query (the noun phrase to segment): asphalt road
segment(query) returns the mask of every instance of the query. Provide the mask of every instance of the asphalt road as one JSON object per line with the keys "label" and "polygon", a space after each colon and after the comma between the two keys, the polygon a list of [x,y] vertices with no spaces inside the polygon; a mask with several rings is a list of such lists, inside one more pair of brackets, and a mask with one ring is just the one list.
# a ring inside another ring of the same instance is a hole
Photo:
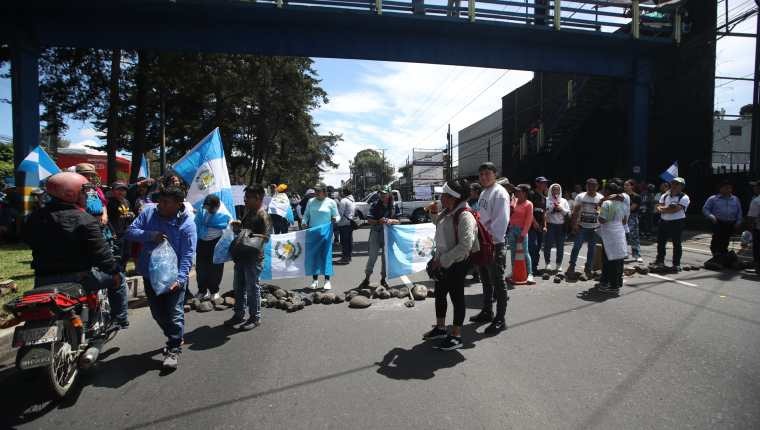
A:
{"label": "asphalt road", "polygon": [[[482,334],[484,326],[465,325],[465,349],[448,352],[434,351],[420,336],[433,322],[434,308],[430,299],[407,309],[399,299],[379,301],[366,310],[347,309],[346,305],[314,305],[292,315],[276,309],[263,309],[264,326],[241,334],[220,326],[232,311],[187,314],[186,347],[177,372],[165,375],[160,369],[162,338],[146,307],[130,311],[132,326],[107,346],[102,362],[85,374],[75,393],[59,404],[40,397],[36,379],[7,368],[0,370],[0,427],[135,429],[139,428],[374,429],[567,429],[760,428],[760,283],[733,273],[722,274],[700,270],[662,278],[638,275],[627,279],[620,298],[592,303],[575,297],[593,283],[555,284],[548,281],[510,291],[508,330],[492,338]],[[366,258],[366,243],[359,243],[352,266],[337,266],[333,284],[339,292],[360,282]],[[467,288],[468,317],[478,311],[481,295],[479,283]],[[686,263],[699,263],[705,259],[699,244],[683,256]],[[282,287],[296,289],[307,285],[308,279],[275,282]],[[223,291],[231,287],[231,272],[225,272]],[[644,246],[645,257],[653,255],[652,246]],[[360,241],[366,241],[367,230],[359,231]]]}

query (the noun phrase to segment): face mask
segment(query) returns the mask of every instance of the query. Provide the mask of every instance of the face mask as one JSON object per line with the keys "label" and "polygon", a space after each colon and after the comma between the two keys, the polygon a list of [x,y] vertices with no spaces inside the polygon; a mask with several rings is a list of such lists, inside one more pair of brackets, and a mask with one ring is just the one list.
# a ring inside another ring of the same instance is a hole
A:
{"label": "face mask", "polygon": [[98,216],[102,215],[103,211],[103,206],[102,202],[95,191],[87,191],[86,207],[86,211],[91,215]]}

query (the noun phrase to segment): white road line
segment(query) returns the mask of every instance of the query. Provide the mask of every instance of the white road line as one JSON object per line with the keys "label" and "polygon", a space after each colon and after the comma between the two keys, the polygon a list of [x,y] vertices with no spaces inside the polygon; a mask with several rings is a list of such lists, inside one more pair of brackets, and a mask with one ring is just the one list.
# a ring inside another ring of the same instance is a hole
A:
{"label": "white road line", "polygon": [[657,274],[653,274],[649,273],[648,276],[677,283],[680,284],[693,287],[698,287],[698,285],[691,283],[663,276]]}
{"label": "white road line", "polygon": [[[698,285],[691,283],[664,276],[650,273],[646,275],[652,277],[653,277],[658,279],[677,283],[682,285],[694,287],[698,287]],[[579,255],[578,258],[581,259],[586,260],[586,258]],[[571,254],[566,252],[563,254],[565,254],[569,256]]]}

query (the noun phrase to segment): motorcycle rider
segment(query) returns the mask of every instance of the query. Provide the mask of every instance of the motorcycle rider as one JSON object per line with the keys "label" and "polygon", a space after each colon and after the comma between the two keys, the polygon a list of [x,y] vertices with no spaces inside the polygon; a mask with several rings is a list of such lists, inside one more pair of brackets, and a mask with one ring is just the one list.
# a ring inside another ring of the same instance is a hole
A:
{"label": "motorcycle rider", "polygon": [[35,272],[35,288],[57,283],[70,282],[82,282],[93,267],[112,276],[114,290],[122,285],[122,278],[116,261],[102,233],[99,221],[85,211],[87,195],[92,186],[84,176],[71,172],[63,172],[51,176],[48,180],[46,188],[51,200],[46,206],[31,214],[27,220],[23,229],[24,239],[32,249],[32,266]]}

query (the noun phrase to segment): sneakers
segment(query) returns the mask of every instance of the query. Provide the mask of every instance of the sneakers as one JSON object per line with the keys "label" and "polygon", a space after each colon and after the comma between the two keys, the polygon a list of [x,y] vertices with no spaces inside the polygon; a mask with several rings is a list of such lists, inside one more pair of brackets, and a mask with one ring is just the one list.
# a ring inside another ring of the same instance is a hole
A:
{"label": "sneakers", "polygon": [[557,272],[558,273],[562,273],[563,271],[561,264],[557,264],[555,268],[555,269]]}
{"label": "sneakers", "polygon": [[448,334],[447,330],[433,326],[432,330],[423,334],[423,339],[427,340],[442,339],[447,338]]}
{"label": "sneakers", "polygon": [[388,283],[387,282],[385,278],[382,278],[380,282],[380,285],[385,288],[387,289],[390,288]]}
{"label": "sneakers", "polygon": [[551,272],[555,270],[555,268],[553,264],[551,263],[547,263],[544,270],[548,272]]}
{"label": "sneakers", "polygon": [[485,311],[481,311],[481,312],[474,316],[469,319],[470,322],[479,323],[484,323],[491,322],[493,319],[493,314],[490,312]]}
{"label": "sneakers", "polygon": [[599,285],[598,290],[600,292],[606,294],[615,295],[619,295],[619,293],[620,289],[618,288],[610,287],[609,285],[605,284],[603,285]]}
{"label": "sneakers", "polygon": [[461,348],[463,345],[461,337],[456,337],[452,335],[448,335],[448,336],[433,348],[443,351],[448,351]]}
{"label": "sneakers", "polygon": [[128,320],[124,319],[125,320],[114,320],[112,324],[112,326],[120,330],[124,330],[128,329],[130,324]]}
{"label": "sneakers", "polygon": [[221,295],[218,293],[214,293],[211,298],[211,300],[215,302],[219,300],[221,300]]}
{"label": "sneakers", "polygon": [[324,282],[323,289],[326,290],[330,290],[332,289],[331,282],[328,280]]}
{"label": "sneakers", "polygon": [[574,273],[576,269],[576,268],[575,264],[571,264],[573,263],[569,264],[567,269],[566,273]]}
{"label": "sneakers", "polygon": [[169,350],[165,349],[164,354],[164,358],[162,366],[164,370],[176,370],[178,367],[178,357],[181,351],[179,348],[174,348]]}
{"label": "sneakers", "polygon": [[363,289],[369,287],[369,280],[370,279],[366,278],[357,286],[357,289]]}
{"label": "sneakers", "polygon": [[209,291],[207,291],[202,294],[198,294],[195,298],[201,301],[205,301],[210,299],[211,296],[210,295]]}
{"label": "sneakers", "polygon": [[223,322],[224,326],[231,327],[235,325],[239,324],[245,321],[245,320],[242,316],[238,316],[237,315]]}
{"label": "sneakers", "polygon": [[318,280],[313,280],[313,282],[311,283],[309,288],[313,290],[317,290],[319,288],[319,284]]}
{"label": "sneakers", "polygon": [[531,285],[535,284],[535,282],[534,278],[532,274],[529,274],[527,277],[526,283]]}
{"label": "sneakers", "polygon": [[639,263],[643,263],[644,261],[642,257],[639,256],[635,258],[635,262]]}
{"label": "sneakers", "polygon": [[249,331],[257,327],[261,324],[260,321],[252,318],[250,319],[249,319],[244,323],[238,327],[241,331]]}
{"label": "sneakers", "polygon": [[682,266],[678,265],[674,265],[672,268],[672,270],[673,272],[678,273],[682,271]]}
{"label": "sneakers", "polygon": [[487,334],[492,335],[497,334],[502,331],[505,330],[506,326],[505,321],[495,320],[483,331]]}

